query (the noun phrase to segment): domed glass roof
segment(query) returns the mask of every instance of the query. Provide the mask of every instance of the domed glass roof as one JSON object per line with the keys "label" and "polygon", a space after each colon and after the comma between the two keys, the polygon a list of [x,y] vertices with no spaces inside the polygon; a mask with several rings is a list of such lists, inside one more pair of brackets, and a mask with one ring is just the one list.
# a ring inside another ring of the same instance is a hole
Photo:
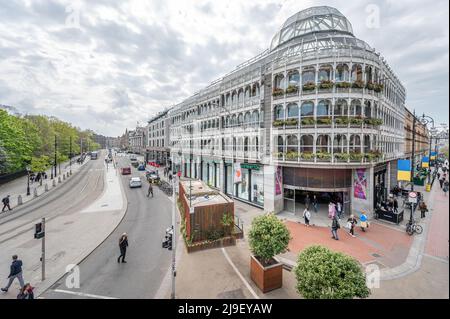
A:
{"label": "domed glass roof", "polygon": [[312,7],[299,12],[292,16],[284,23],[279,32],[276,33],[271,42],[270,50],[273,50],[278,47],[294,38],[301,37],[309,34],[323,32],[329,32],[347,34],[353,36],[353,30],[351,24],[345,16],[336,9],[328,6],[320,6],[318,7]]}

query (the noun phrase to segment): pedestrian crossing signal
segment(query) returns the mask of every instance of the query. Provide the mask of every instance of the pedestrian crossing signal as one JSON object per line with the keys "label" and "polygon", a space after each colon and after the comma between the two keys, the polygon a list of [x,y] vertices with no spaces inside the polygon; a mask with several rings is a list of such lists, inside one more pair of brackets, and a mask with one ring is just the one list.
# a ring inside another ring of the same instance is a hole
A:
{"label": "pedestrian crossing signal", "polygon": [[45,236],[45,233],[42,228],[42,223],[39,223],[35,224],[35,230],[34,237],[35,239],[39,239]]}

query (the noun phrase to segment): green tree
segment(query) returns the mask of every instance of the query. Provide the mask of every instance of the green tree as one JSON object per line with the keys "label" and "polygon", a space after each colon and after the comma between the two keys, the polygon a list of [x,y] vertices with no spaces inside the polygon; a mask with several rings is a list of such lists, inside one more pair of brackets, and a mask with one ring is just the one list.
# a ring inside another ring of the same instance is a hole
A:
{"label": "green tree", "polygon": [[307,299],[338,299],[365,298],[369,296],[370,292],[366,284],[365,276],[359,263],[353,258],[338,252],[334,252],[323,246],[311,246],[299,254],[297,264],[294,271],[297,279],[297,292]]}
{"label": "green tree", "polygon": [[284,223],[279,220],[274,214],[266,214],[268,215],[257,216],[252,222],[252,226],[249,235],[249,243],[252,253],[257,257],[261,258],[263,263],[268,263],[276,255],[285,252],[291,239],[289,231]]}
{"label": "green tree", "polygon": [[18,117],[10,115],[5,110],[0,110],[0,147],[3,149],[4,157],[2,166],[6,167],[6,169],[3,173],[12,172],[25,168],[26,163],[30,161],[33,151],[32,146],[28,140],[22,123],[22,119]]}

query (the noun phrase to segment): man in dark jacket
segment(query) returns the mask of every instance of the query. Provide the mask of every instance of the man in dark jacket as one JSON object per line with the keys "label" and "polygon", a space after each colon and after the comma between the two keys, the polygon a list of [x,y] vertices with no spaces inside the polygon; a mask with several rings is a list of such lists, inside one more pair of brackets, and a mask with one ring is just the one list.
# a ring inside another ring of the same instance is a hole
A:
{"label": "man in dark jacket", "polygon": [[336,240],[339,240],[338,236],[337,231],[340,227],[340,225],[337,217],[336,215],[333,217],[331,229],[332,234],[332,238]]}
{"label": "man in dark jacket", "polygon": [[17,278],[22,289],[24,286],[24,282],[22,274],[22,261],[18,260],[18,256],[17,255],[13,255],[12,257],[13,261],[10,267],[10,273],[8,277],[9,281],[6,287],[0,289],[3,291],[6,293],[13,282],[15,278]]}
{"label": "man in dark jacket", "polygon": [[122,258],[122,263],[126,263],[125,259],[127,247],[128,247],[128,237],[126,233],[123,233],[119,240],[119,244],[120,254],[117,260],[118,263],[120,263],[120,259]]}
{"label": "man in dark jacket", "polygon": [[6,197],[2,199],[2,202],[4,206],[3,205],[2,212],[4,212],[7,207],[9,211],[13,209],[10,208],[10,201],[9,199],[10,195],[7,195]]}

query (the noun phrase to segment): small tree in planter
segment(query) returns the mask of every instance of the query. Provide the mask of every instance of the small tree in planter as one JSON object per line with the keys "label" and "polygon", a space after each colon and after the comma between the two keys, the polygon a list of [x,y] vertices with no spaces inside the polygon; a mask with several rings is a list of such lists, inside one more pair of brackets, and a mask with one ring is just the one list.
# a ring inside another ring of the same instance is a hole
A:
{"label": "small tree in planter", "polygon": [[289,231],[283,222],[282,222],[273,214],[269,214],[257,217],[253,220],[251,229],[249,233],[249,244],[253,255],[251,259],[251,278],[264,293],[282,287],[282,264],[277,262],[273,257],[281,253],[285,252],[291,239]]}
{"label": "small tree in planter", "polygon": [[366,280],[360,264],[353,258],[338,252],[334,252],[325,247],[319,246],[311,246],[306,249],[299,255],[295,272],[297,283],[297,292],[307,299],[341,299],[364,298],[370,296],[370,291],[366,284]]}

